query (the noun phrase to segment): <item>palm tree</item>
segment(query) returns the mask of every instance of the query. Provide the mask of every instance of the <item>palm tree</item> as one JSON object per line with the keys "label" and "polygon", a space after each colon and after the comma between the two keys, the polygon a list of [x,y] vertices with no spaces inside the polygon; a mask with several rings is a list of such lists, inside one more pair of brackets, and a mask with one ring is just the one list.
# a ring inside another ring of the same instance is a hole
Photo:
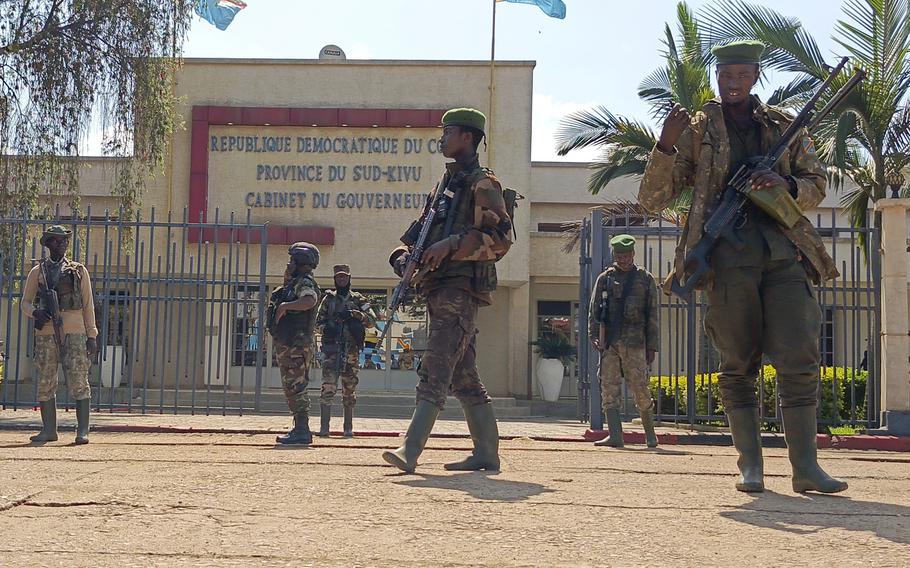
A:
{"label": "palm tree", "polygon": [[[558,155],[565,155],[574,150],[589,147],[604,147],[603,155],[592,164],[593,172],[588,183],[588,190],[595,195],[611,181],[624,176],[643,174],[649,155],[657,140],[655,133],[649,126],[638,120],[616,115],[603,106],[571,113],[563,119],[556,133]],[[665,36],[662,40],[666,65],[649,74],[639,86],[639,97],[650,104],[652,118],[659,121],[663,119],[673,102],[678,102],[690,109],[696,109],[715,96],[711,86],[709,73],[711,58],[693,11],[684,1],[677,4],[677,38],[668,23],[665,28]]]}
{"label": "palm tree", "polygon": [[[842,82],[849,74],[850,68],[864,70],[867,78],[837,110],[813,134],[822,159],[830,166],[831,177],[836,189],[843,190],[845,177],[851,179],[856,186],[842,195],[841,203],[847,210],[853,227],[867,227],[869,202],[886,196],[889,174],[898,174],[910,164],[910,108],[907,103],[910,89],[910,0],[846,0],[842,7],[844,18],[837,22],[833,38],[850,58],[848,73],[843,73]],[[768,102],[785,106],[797,106],[828,74],[816,42],[796,18],[788,18],[770,9],[737,1],[718,2],[705,9],[701,19],[709,28],[708,38],[712,43],[740,39],[757,39],[769,46],[763,65],[768,68],[797,74],[795,80],[775,92]]]}

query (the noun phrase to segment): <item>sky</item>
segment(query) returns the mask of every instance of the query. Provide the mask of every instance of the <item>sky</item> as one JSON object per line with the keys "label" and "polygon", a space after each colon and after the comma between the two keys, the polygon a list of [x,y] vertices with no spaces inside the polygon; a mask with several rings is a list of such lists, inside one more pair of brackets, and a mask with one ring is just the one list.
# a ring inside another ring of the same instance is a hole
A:
{"label": "sky", "polygon": [[[614,113],[649,121],[648,107],[636,97],[639,82],[662,63],[660,52],[666,22],[675,28],[677,2],[670,0],[565,0],[568,14],[564,20],[549,18],[535,6],[509,3],[497,4],[496,60],[536,60],[534,78],[532,159],[586,161],[596,157],[596,151],[573,152],[563,159],[556,156],[552,137],[561,118],[572,111],[603,104]],[[224,32],[195,16],[185,47],[185,57],[274,58],[316,58],[321,47],[328,44],[340,45],[350,59],[406,59],[489,60],[491,48],[492,0],[246,0],[248,5]],[[839,46],[831,39],[837,19],[842,17],[838,2],[830,0],[761,0],[761,4],[785,15],[798,18],[818,42],[829,63],[836,60]],[[787,81],[787,77],[770,75],[766,83],[775,86]],[[688,4],[696,10],[717,0],[692,0]]]}

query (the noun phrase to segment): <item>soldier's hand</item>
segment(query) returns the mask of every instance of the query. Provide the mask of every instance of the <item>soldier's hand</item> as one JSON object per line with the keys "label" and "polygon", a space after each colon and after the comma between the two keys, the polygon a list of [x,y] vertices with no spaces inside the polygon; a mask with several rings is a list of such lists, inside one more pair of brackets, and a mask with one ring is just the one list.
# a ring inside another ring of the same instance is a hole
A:
{"label": "soldier's hand", "polygon": [[89,359],[93,360],[95,356],[98,352],[98,347],[96,338],[87,338],[86,343],[86,352]]}
{"label": "soldier's hand", "polygon": [[46,310],[42,309],[38,309],[33,312],[33,317],[35,321],[35,325],[36,329],[41,329],[52,319],[50,313]]}
{"label": "soldier's hand", "polygon": [[760,170],[753,173],[750,179],[750,182],[753,190],[761,190],[774,187],[783,187],[789,190],[789,182],[781,176],[775,172],[770,170]]}
{"label": "soldier's hand", "polygon": [[668,114],[664,122],[658,143],[659,149],[667,153],[672,152],[684,131],[689,127],[691,120],[691,116],[686,108],[677,103]]}
{"label": "soldier's hand", "polygon": [[422,258],[423,265],[428,267],[432,271],[436,270],[445,259],[451,252],[451,247],[449,241],[446,239],[433,244],[425,251]]}
{"label": "soldier's hand", "polygon": [[656,351],[654,350],[647,350],[647,361],[649,365],[652,364],[656,356]]}

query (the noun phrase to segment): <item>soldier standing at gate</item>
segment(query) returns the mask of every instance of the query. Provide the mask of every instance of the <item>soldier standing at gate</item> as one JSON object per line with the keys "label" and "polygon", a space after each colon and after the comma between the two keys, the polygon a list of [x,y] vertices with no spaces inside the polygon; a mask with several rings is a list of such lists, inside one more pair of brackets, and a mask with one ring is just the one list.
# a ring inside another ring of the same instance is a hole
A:
{"label": "soldier standing at gate", "polygon": [[359,358],[365,342],[365,330],[375,326],[375,315],[367,298],[351,289],[351,274],[349,265],[340,264],[333,267],[335,289],[326,291],[321,302],[316,320],[316,331],[322,334],[322,351],[325,356],[322,365],[321,420],[319,437],[328,437],[330,430],[331,404],[336,392],[339,376],[342,384],[343,437],[353,437],[353,409],[356,403],[356,387],[358,383]]}
{"label": "soldier standing at gate", "polygon": [[313,275],[319,261],[319,252],[316,246],[306,242],[297,242],[288,248],[289,259],[284,276],[284,284],[272,292],[269,303],[267,318],[267,328],[272,336],[281,374],[282,384],[289,408],[293,415],[294,426],[288,433],[276,438],[277,443],[309,445],[312,441],[312,434],[309,428],[308,419],[310,402],[306,392],[309,381],[309,370],[315,357],[315,342],[314,335],[317,306],[320,292]]}
{"label": "soldier standing at gate", "polygon": [[[791,229],[784,226],[758,207],[751,204],[735,226],[736,244],[722,238],[710,254],[711,273],[696,286],[707,291],[705,329],[721,356],[719,389],[739,459],[740,478],[735,488],[748,492],[764,491],[756,377],[765,355],[777,370],[781,416],[792,469],[792,486],[795,491],[839,492],[847,489],[847,484],[828,475],[818,464],[816,440],[820,356],[819,343],[821,315],[814,286],[837,275],[837,270],[814,227],[801,215]],[[651,211],[661,211],[687,188],[694,188],[690,211],[676,254],[675,278],[685,277],[684,257],[701,239],[705,224],[730,175],[753,157],[765,154],[781,137],[793,117],[763,103],[750,92],[760,78],[759,62],[765,47],[758,41],[741,41],[713,48],[720,98],[707,103],[694,116],[677,104],[664,121],[659,141],[653,149],[639,189],[639,201]],[[817,206],[825,196],[826,174],[807,132],[802,134],[771,170],[755,171],[751,178],[752,193],[768,195],[776,203],[790,201],[802,211]]]}
{"label": "soldier standing at gate", "polygon": [[648,271],[634,265],[634,236],[623,234],[611,238],[614,263],[598,276],[593,290],[589,312],[589,337],[601,356],[600,373],[603,410],[607,418],[609,437],[594,443],[598,446],[624,447],[620,414],[622,377],[634,397],[646,435],[647,447],[656,447],[658,443],[653,424],[653,402],[649,387],[649,366],[653,361],[658,350],[659,338],[658,313],[658,293],[654,278]]}
{"label": "soldier standing at gate", "polygon": [[[402,446],[394,451],[383,452],[383,460],[406,472],[413,472],[436,420],[450,392],[456,396],[462,405],[474,447],[472,455],[463,460],[445,465],[448,470],[498,470],[500,465],[498,450],[498,429],[490,398],[479,377],[476,362],[477,309],[491,304],[496,284],[495,262],[502,258],[511,246],[511,221],[502,187],[491,171],[480,168],[477,149],[484,136],[485,116],[475,109],[453,109],[444,114],[440,150],[445,157],[456,160],[446,165],[446,172],[429,197],[429,202],[437,206],[416,280],[417,293],[426,299],[429,321],[427,348],[418,368],[417,405]],[[405,272],[416,236],[410,228],[401,239],[405,246],[394,249],[389,260],[399,277]],[[426,216],[411,225],[419,233]]]}
{"label": "soldier standing at gate", "polygon": [[56,414],[56,391],[58,384],[58,365],[62,365],[71,396],[76,406],[77,428],[75,444],[88,444],[90,399],[91,395],[88,377],[92,359],[98,351],[94,303],[89,275],[85,266],[64,257],[69,244],[71,232],[63,226],[56,225],[48,228],[41,237],[41,245],[48,248],[50,258],[41,260],[28,274],[24,288],[21,308],[25,314],[35,320],[35,338],[34,363],[37,380],[37,394],[42,420],[42,431],[30,438],[34,442],[44,443],[58,440]]}

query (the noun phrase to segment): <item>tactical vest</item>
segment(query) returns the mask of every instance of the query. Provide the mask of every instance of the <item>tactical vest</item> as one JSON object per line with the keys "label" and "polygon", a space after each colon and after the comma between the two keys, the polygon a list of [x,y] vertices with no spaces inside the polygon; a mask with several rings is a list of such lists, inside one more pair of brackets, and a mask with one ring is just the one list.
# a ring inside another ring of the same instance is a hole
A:
{"label": "tactical vest", "polygon": [[80,263],[64,259],[56,285],[54,288],[57,292],[59,305],[59,309],[68,311],[75,310],[81,310],[83,305],[81,279],[82,277],[82,266]]}
{"label": "tactical vest", "polygon": [[306,279],[319,295],[319,289],[310,272],[303,275],[297,276],[284,285],[275,289],[270,296],[267,317],[267,327],[275,340],[286,344],[290,342],[300,333],[312,338],[315,333],[316,309],[301,311],[290,311],[278,322],[274,322],[274,316],[279,305],[286,302],[291,302],[299,299],[294,291],[295,285],[299,279]]}
{"label": "tactical vest", "polygon": [[[465,232],[473,226],[475,205],[474,186],[484,178],[490,178],[500,185],[490,170],[482,168],[475,162],[475,166],[455,174],[454,179],[449,184],[449,173],[444,177],[437,190],[442,191],[447,188],[458,196],[447,197],[444,193],[440,200],[439,211],[446,211],[441,219],[438,213],[430,232],[427,242],[434,243],[451,235]],[[494,291],[497,286],[497,275],[494,261],[456,261],[448,260],[437,270],[426,275],[426,280],[444,280],[460,278],[470,278],[473,291],[481,293]],[[445,234],[449,215],[454,215],[450,232]]]}

